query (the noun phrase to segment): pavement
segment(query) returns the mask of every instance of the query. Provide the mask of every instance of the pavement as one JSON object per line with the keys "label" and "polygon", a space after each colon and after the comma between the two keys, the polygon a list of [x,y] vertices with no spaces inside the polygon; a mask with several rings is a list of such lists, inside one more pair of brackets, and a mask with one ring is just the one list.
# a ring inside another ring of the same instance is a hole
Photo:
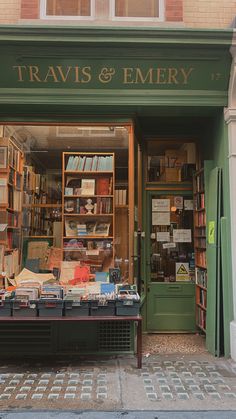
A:
{"label": "pavement", "polygon": [[64,411],[63,419],[78,417],[85,419],[101,418],[108,419],[124,417],[130,418],[161,419],[169,418],[168,412],[172,412],[171,419],[208,417],[226,419],[235,417],[236,407],[236,363],[230,359],[216,358],[207,353],[186,355],[178,354],[155,355],[143,356],[143,369],[137,369],[136,357],[130,356],[124,356],[105,359],[89,360],[81,359],[41,362],[0,362],[0,419],[20,419],[46,417],[44,418],[60,417],[60,412]]}
{"label": "pavement", "polygon": [[232,419],[236,418],[236,412],[228,411],[221,412],[213,411],[186,412],[186,411],[175,412],[171,411],[164,412],[156,411],[126,411],[110,412],[78,411],[39,411],[29,412],[25,410],[24,411],[6,412],[0,412],[2,419],[53,419],[57,416],[57,419],[124,419]]}

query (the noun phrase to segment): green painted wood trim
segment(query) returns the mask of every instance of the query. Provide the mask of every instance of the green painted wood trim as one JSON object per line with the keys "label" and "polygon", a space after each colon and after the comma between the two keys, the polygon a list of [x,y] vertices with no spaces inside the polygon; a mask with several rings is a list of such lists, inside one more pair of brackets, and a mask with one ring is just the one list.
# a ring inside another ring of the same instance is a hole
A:
{"label": "green painted wood trim", "polygon": [[144,43],[150,45],[155,45],[166,44],[175,45],[180,44],[198,46],[216,46],[229,47],[232,41],[233,29],[213,30],[198,29],[152,28],[145,27],[141,28],[129,27],[130,28],[112,27],[85,27],[53,26],[41,25],[37,27],[33,26],[13,25],[0,25],[0,43],[4,44],[13,41],[17,44],[24,42],[42,44],[44,42],[54,44],[59,42],[64,44],[71,43],[96,44],[101,43],[108,46],[110,43],[123,44],[129,44]]}
{"label": "green painted wood trim", "polygon": [[206,346],[209,352],[216,356],[217,354],[217,329],[218,325],[217,306],[218,297],[217,293],[218,287],[218,234],[218,193],[219,169],[218,167],[212,168],[213,162],[211,161],[205,161],[204,164],[205,189],[206,201],[206,235],[208,239],[209,227],[209,222],[214,222],[214,242],[210,245],[207,238],[207,248],[206,252],[207,266],[207,306],[206,329]]}
{"label": "green painted wood trim", "polygon": [[227,232],[227,228],[228,226],[226,217],[221,217],[221,244],[222,250],[221,254],[222,268],[222,273],[223,295],[223,305],[224,327],[224,356],[228,358],[230,355],[230,344],[229,325],[233,318],[233,313],[232,290],[232,282],[230,274],[230,266],[231,266],[228,262],[228,258],[231,253],[230,250],[230,244]]}
{"label": "green painted wood trim", "polygon": [[206,90],[202,91],[194,90],[183,91],[177,90],[173,91],[169,90],[156,91],[144,90],[130,90],[126,91],[117,89],[110,90],[106,89],[99,91],[89,89],[78,94],[78,90],[70,91],[63,89],[59,90],[53,89],[19,89],[0,89],[0,104],[38,105],[42,104],[62,106],[83,106],[83,112],[89,112],[88,106],[103,106],[105,109],[114,106],[123,108],[124,106],[132,107],[133,111],[142,105],[142,107],[159,106],[188,106],[219,107],[227,105],[227,92],[223,91],[210,91]]}

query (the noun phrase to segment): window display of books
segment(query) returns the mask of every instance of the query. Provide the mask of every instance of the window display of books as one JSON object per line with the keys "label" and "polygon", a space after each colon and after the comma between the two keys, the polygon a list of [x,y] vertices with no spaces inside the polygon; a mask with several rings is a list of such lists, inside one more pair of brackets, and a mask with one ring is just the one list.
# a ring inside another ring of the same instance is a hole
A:
{"label": "window display of books", "polygon": [[97,265],[98,270],[103,270],[105,266],[108,267],[113,265],[114,257],[113,253],[114,225],[115,225],[114,218],[114,153],[107,153],[65,152],[63,155],[63,189],[64,193],[62,202],[63,224],[63,237],[62,241],[64,260],[77,260],[90,261],[93,268]]}

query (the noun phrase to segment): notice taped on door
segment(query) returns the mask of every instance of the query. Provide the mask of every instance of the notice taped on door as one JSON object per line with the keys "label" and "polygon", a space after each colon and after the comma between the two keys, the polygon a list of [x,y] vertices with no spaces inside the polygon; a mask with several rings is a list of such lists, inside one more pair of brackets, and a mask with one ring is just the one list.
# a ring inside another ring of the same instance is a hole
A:
{"label": "notice taped on door", "polygon": [[188,281],[190,279],[189,272],[189,263],[178,263],[180,262],[176,263],[176,281]]}

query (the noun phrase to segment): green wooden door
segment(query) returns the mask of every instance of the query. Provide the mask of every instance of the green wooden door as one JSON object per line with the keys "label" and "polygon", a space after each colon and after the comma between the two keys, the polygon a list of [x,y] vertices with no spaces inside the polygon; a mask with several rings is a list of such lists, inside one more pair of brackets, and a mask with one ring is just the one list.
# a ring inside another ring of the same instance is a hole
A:
{"label": "green wooden door", "polygon": [[[185,192],[170,191],[166,192],[148,192],[147,201],[147,232],[146,237],[147,249],[146,253],[147,257],[147,330],[155,332],[195,332],[195,296],[194,267],[192,258],[193,252],[193,240],[192,236],[193,220],[193,210],[185,210],[185,200],[191,201],[193,197]],[[191,237],[190,241],[179,243],[174,241],[175,230],[183,228],[187,229]],[[179,267],[182,262],[183,268],[188,266],[189,273],[188,278],[183,281],[176,281],[177,263]],[[175,205],[177,197],[182,205],[182,209],[174,212]],[[159,211],[158,205],[163,205],[165,212]],[[168,212],[169,207],[170,216],[163,214]],[[167,224],[158,225],[159,221]],[[170,221],[166,220],[169,216]]]}
{"label": "green wooden door", "polygon": [[206,348],[214,355],[219,356],[222,351],[221,337],[222,315],[221,266],[220,243],[220,228],[221,206],[221,169],[217,167],[211,170],[212,166],[212,162],[205,162],[205,179],[206,191],[207,213],[207,270],[208,274],[207,295],[207,307],[206,330]]}

